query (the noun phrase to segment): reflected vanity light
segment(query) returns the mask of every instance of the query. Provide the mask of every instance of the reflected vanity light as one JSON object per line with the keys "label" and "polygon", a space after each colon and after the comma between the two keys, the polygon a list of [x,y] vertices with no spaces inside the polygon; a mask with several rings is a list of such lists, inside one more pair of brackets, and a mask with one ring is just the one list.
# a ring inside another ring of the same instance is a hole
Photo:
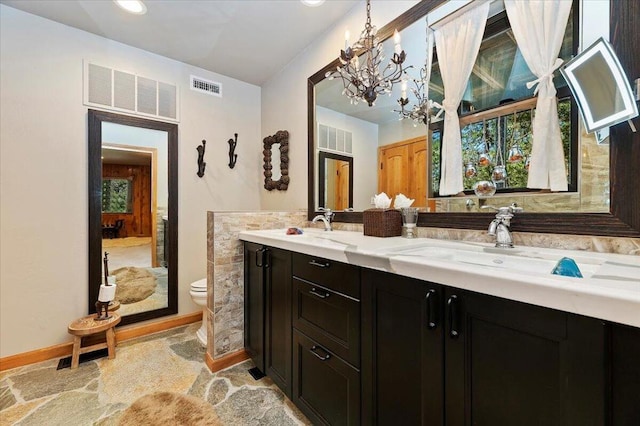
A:
{"label": "reflected vanity light", "polygon": [[612,47],[605,39],[601,38],[559,69],[567,82],[576,99],[582,116],[586,131],[590,133],[628,120],[634,132],[634,127],[630,120],[638,115],[638,110],[631,87],[622,67]]}
{"label": "reflected vanity light", "polygon": [[114,0],[115,3],[121,8],[128,12],[133,14],[142,15],[146,13],[147,9],[143,2],[139,0]]}

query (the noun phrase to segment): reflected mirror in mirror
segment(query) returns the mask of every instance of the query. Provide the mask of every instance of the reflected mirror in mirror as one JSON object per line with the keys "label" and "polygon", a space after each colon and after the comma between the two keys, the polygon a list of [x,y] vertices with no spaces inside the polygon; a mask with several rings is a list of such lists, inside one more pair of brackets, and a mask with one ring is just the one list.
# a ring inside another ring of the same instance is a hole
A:
{"label": "reflected mirror in mirror", "polygon": [[[171,124],[163,123],[106,113],[95,113],[107,119],[95,123],[90,118],[90,127],[95,130],[99,127],[99,132],[90,133],[90,156],[90,175],[95,172],[99,185],[90,178],[90,193],[99,195],[100,210],[96,211],[92,196],[90,200],[90,282],[89,311],[93,313],[98,287],[104,276],[103,253],[108,252],[109,274],[115,276],[117,288],[115,298],[120,304],[118,311],[124,322],[132,322],[177,312],[176,252],[171,231],[173,225],[170,199],[176,179],[170,180],[171,167],[171,140],[175,142]],[[93,166],[91,161],[96,161],[96,150],[99,155],[99,164]],[[101,240],[91,239],[98,234]]]}
{"label": "reflected mirror in mirror", "polygon": [[347,156],[325,152],[320,152],[318,168],[319,172],[319,184],[320,206],[322,208],[338,211],[350,209],[353,205],[353,158]]}
{"label": "reflected mirror in mirror", "polygon": [[282,175],[281,168],[280,143],[275,143],[271,145],[272,154],[271,159],[272,170],[271,168],[272,174],[271,180],[276,181],[281,179]]}

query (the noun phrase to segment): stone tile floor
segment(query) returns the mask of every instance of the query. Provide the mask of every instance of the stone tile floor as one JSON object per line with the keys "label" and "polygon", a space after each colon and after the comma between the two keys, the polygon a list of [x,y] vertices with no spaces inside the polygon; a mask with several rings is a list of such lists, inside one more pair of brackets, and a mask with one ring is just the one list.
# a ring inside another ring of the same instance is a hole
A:
{"label": "stone tile floor", "polygon": [[209,371],[204,362],[205,349],[194,338],[200,322],[117,344],[115,360],[102,359],[81,363],[77,370],[66,369],[56,370],[58,359],[0,372],[0,425],[57,425],[74,426],[78,425],[115,426],[124,410],[141,396],[158,391],[178,392],[202,398],[214,406],[219,417],[225,425],[275,425],[279,426],[311,424],[293,405],[268,377],[255,381],[246,371],[254,365],[249,360],[213,374]]}

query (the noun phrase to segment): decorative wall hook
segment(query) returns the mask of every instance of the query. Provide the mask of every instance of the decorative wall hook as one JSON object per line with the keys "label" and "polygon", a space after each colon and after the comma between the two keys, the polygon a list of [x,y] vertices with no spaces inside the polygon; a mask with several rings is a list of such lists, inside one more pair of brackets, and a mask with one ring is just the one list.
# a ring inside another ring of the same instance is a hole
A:
{"label": "decorative wall hook", "polygon": [[229,148],[229,162],[228,166],[232,169],[233,169],[236,163],[237,159],[237,154],[234,154],[237,143],[238,134],[236,132],[235,135],[235,141],[234,139],[230,139],[228,140]]}
{"label": "decorative wall hook", "polygon": [[202,140],[202,145],[197,146],[198,156],[198,170],[197,174],[201,179],[204,175],[205,168],[206,166],[206,162],[204,162],[204,156],[206,144],[206,140]]}

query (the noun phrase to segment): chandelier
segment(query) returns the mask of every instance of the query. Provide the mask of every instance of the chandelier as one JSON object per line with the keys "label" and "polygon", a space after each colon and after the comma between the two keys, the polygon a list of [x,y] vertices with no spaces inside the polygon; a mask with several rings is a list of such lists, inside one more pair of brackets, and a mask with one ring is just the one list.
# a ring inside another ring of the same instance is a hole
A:
{"label": "chandelier", "polygon": [[400,119],[410,119],[414,121],[414,126],[420,123],[428,125],[431,113],[431,109],[435,106],[439,106],[434,102],[429,100],[429,86],[432,64],[432,54],[434,41],[433,38],[433,30],[426,24],[426,53],[425,66],[420,71],[420,75],[419,79],[411,79],[415,86],[410,89],[418,102],[409,109],[404,109],[409,103],[407,95],[407,80],[403,81],[401,86],[402,90],[400,99],[397,101],[401,107],[401,111],[393,110],[400,114]]}
{"label": "chandelier", "polygon": [[[353,46],[349,46],[348,31],[346,36],[345,49],[341,50],[339,58],[340,64],[335,71],[328,71],[325,76],[330,79],[341,77],[344,87],[342,93],[348,97],[353,105],[361,101],[367,102],[370,107],[374,105],[378,95],[391,93],[393,85],[401,81],[401,77],[405,72],[402,65],[406,58],[406,54],[402,49],[400,43],[400,36],[396,30],[394,34],[394,53],[390,61],[381,72],[380,68],[385,58],[381,43],[377,35],[377,28],[371,25],[370,10],[370,0],[367,0],[366,5],[367,21],[358,41]],[[363,64],[360,63],[359,52],[364,56]]]}

